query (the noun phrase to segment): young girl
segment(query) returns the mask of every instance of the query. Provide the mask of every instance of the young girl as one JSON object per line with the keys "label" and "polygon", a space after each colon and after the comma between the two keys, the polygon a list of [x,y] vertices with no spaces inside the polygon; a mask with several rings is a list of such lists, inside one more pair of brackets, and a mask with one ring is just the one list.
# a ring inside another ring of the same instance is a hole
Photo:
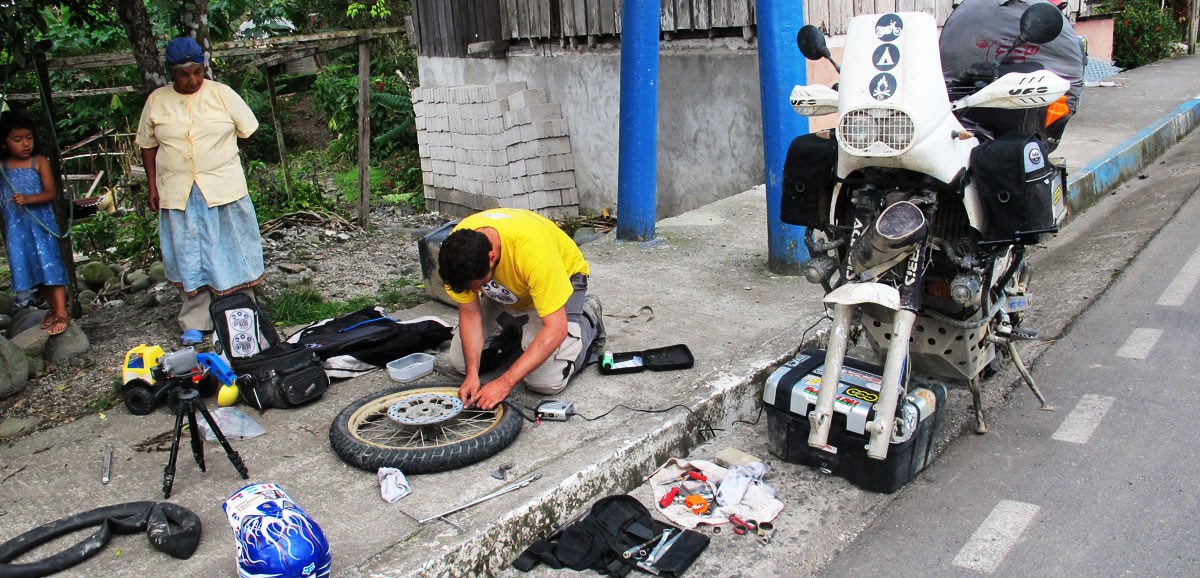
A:
{"label": "young girl", "polygon": [[17,111],[5,111],[0,116],[0,156],[3,166],[3,175],[0,179],[0,208],[3,212],[8,257],[13,291],[24,291],[40,286],[41,295],[50,308],[41,325],[51,335],[63,334],[70,322],[66,304],[67,275],[58,246],[58,228],[51,203],[57,194],[47,158],[34,154],[34,123],[27,114]]}

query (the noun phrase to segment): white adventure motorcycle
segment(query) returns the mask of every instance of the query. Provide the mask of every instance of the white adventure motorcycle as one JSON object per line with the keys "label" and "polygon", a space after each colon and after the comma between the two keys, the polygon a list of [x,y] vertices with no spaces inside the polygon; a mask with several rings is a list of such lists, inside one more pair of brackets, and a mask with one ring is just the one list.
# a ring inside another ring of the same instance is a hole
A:
{"label": "white adventure motorcycle", "polygon": [[[1065,79],[1028,63],[1009,74],[1010,62],[980,63],[976,75],[948,86],[942,75],[935,18],[923,12],[857,16],[849,24],[837,90],[821,85],[795,86],[790,101],[798,114],[812,116],[838,113],[837,129],[799,137],[790,150],[785,168],[782,221],[807,227],[806,241],[812,258],[805,264],[805,277],[826,287],[825,303],[832,308],[832,322],[818,385],[804,391],[807,422],[807,460],[819,464],[836,462],[838,449],[828,442],[838,412],[841,426],[859,420],[869,459],[886,460],[890,445],[906,440],[923,416],[910,407],[909,370],[926,376],[966,380],[972,393],[978,433],[986,432],[980,389],[985,372],[997,370],[1002,354],[1013,360],[1044,409],[1050,409],[1019,357],[1012,341],[1036,337],[1036,333],[1020,328],[1020,313],[1029,307],[1025,247],[1054,232],[1064,215],[1065,170],[1051,163],[1041,136],[1020,126],[1005,135],[986,129],[969,111],[983,109],[1043,113],[1071,88]],[[877,394],[847,395],[844,370],[855,374],[855,361],[845,357],[854,328],[860,327],[883,362]],[[1048,3],[1035,3],[1023,14],[1017,45],[1046,43],[1062,32],[1063,15]],[[818,28],[806,25],[796,38],[802,52],[811,60],[828,59],[837,67]]]}

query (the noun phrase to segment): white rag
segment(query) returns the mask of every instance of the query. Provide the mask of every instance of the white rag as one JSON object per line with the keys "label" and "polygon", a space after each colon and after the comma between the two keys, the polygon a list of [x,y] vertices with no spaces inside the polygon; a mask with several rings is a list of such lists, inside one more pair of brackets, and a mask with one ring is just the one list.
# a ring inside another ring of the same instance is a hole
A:
{"label": "white rag", "polygon": [[748,483],[740,502],[732,505],[712,504],[708,515],[696,515],[683,503],[673,503],[665,508],[658,506],[658,502],[675,485],[669,482],[679,479],[682,474],[689,470],[698,470],[707,477],[709,484],[718,487],[728,473],[727,469],[708,461],[671,458],[648,478],[654,496],[655,506],[662,515],[678,526],[691,529],[703,524],[716,525],[728,522],[730,515],[735,515],[744,520],[759,522],[773,521],[783,509],[783,503],[775,497],[774,491],[764,484]]}
{"label": "white rag", "polygon": [[402,471],[396,468],[381,467],[377,470],[381,494],[382,499],[388,503],[394,503],[406,496],[411,492],[411,487]]}
{"label": "white rag", "polygon": [[768,468],[760,462],[752,462],[747,464],[734,467],[730,469],[722,480],[716,493],[716,500],[720,506],[732,506],[740,503],[750,486],[756,485],[762,488],[771,498],[775,497],[775,491],[762,480]]}

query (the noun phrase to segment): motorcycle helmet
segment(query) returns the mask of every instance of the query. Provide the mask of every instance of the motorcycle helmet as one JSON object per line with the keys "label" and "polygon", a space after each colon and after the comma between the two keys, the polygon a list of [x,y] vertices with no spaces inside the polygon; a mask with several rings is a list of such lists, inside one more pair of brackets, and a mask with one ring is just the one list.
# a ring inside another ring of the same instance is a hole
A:
{"label": "motorcycle helmet", "polygon": [[275,484],[253,484],[243,488],[228,499],[223,505],[236,538],[238,575],[241,578],[329,578],[331,570],[331,555],[328,543],[320,527]]}

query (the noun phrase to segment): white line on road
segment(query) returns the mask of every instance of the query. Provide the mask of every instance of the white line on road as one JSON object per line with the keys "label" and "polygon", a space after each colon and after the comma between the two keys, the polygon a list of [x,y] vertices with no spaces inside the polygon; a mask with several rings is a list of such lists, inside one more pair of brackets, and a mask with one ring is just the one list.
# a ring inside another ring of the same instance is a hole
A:
{"label": "white line on road", "polygon": [[1200,249],[1197,250],[1189,259],[1168,287],[1162,294],[1156,303],[1160,306],[1182,306],[1185,302],[1200,280]]}
{"label": "white line on road", "polygon": [[956,566],[988,574],[994,572],[1040,510],[1040,506],[1015,501],[1003,500],[997,505],[958,553],[951,564]]}
{"label": "white line on road", "polygon": [[1082,444],[1087,443],[1102,419],[1116,399],[1112,397],[1088,394],[1083,396],[1076,406],[1064,420],[1056,432],[1052,435],[1052,439],[1065,442]]}
{"label": "white line on road", "polygon": [[1150,328],[1136,328],[1130,335],[1116,354],[1119,357],[1142,360],[1146,358],[1162,334],[1162,330]]}

